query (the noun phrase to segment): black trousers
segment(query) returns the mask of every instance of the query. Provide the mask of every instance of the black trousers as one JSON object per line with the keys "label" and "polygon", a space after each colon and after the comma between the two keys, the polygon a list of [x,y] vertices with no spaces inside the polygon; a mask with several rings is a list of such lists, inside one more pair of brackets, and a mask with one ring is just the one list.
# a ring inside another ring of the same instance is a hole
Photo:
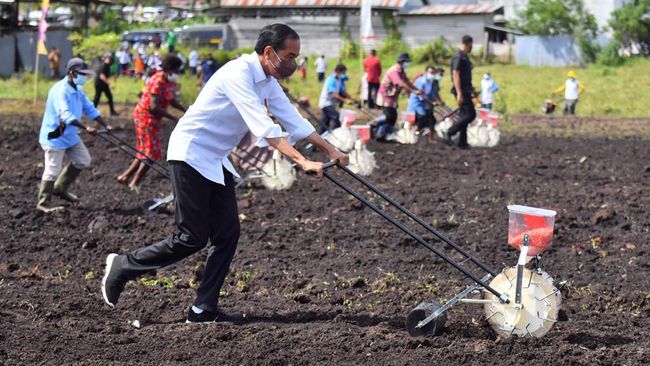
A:
{"label": "black trousers", "polygon": [[382,110],[385,117],[385,120],[379,123],[376,135],[376,139],[381,140],[385,139],[387,135],[393,132],[395,124],[397,120],[397,109],[394,107],[383,107]]}
{"label": "black trousers", "polygon": [[319,120],[320,125],[319,134],[321,134],[326,131],[330,131],[337,128],[341,126],[339,119],[339,114],[335,107],[331,106],[326,107],[322,108],[322,113],[320,121]]}
{"label": "black trousers", "polygon": [[456,134],[456,133],[460,133],[459,138],[459,146],[463,147],[468,146],[467,139],[467,128],[470,123],[476,118],[476,111],[473,105],[471,100],[471,96],[466,96],[463,103],[460,107],[459,113],[459,117],[449,129],[447,133],[450,137]]}
{"label": "black trousers", "polygon": [[97,81],[99,82],[95,82],[95,89],[94,106],[97,107],[99,103],[102,93],[106,94],[111,112],[115,111],[114,107],[113,98],[109,85],[102,81]]}
{"label": "black trousers", "polygon": [[169,161],[175,203],[175,218],[177,231],[162,241],[128,253],[121,261],[122,275],[129,279],[134,279],[146,273],[172,264],[197,252],[206,246],[209,239],[211,245],[208,252],[202,281],[197,290],[197,295],[194,305],[208,311],[216,311],[220,290],[228,273],[231,262],[236,250],[240,233],[240,227],[233,175],[224,169],[225,186],[208,180],[185,162]]}
{"label": "black trousers", "polygon": [[372,109],[376,107],[376,98],[378,91],[380,87],[380,83],[370,83],[369,81],[368,86],[368,108]]}
{"label": "black trousers", "polygon": [[425,114],[421,115],[416,113],[415,120],[415,125],[419,128],[417,129],[421,130],[427,127],[432,129],[435,125],[436,121],[432,110],[425,110]]}

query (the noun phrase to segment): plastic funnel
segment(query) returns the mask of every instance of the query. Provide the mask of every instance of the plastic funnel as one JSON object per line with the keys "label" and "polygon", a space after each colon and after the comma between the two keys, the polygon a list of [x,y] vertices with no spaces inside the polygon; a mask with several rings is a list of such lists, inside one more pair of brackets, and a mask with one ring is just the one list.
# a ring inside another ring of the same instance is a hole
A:
{"label": "plastic funnel", "polygon": [[340,109],[339,114],[339,119],[341,123],[344,127],[349,127],[356,121],[357,117],[357,111],[352,110],[348,109]]}
{"label": "plastic funnel", "polygon": [[523,242],[524,235],[529,235],[529,245],[528,256],[535,256],[541,253],[549,247],[552,243],[556,211],[519,205],[508,205],[509,217],[508,240],[509,245],[519,250]]}
{"label": "plastic funnel", "polygon": [[355,125],[351,126],[354,135],[355,135],[356,139],[361,140],[361,142],[366,143],[370,141],[371,137],[371,132],[370,125],[366,124],[364,125]]}

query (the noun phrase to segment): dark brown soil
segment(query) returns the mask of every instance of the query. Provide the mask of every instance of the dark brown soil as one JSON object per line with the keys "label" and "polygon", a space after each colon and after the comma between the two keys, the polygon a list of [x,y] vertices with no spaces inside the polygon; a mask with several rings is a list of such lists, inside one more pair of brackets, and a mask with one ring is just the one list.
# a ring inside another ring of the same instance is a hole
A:
{"label": "dark brown soil", "polygon": [[[462,151],[438,143],[409,146],[371,144],[381,167],[369,180],[496,269],[516,262],[517,252],[507,245],[507,204],[516,203],[558,210],[554,246],[543,255],[542,267],[559,281],[564,280],[563,319],[542,339],[499,339],[482,320],[483,310],[477,305],[459,305],[448,312],[447,328],[439,337],[410,338],[403,325],[405,315],[421,301],[449,299],[470,281],[367,209],[362,209],[330,182],[302,176],[289,191],[273,192],[257,189],[239,189],[239,197],[250,199],[250,207],[241,209],[242,236],[221,301],[225,310],[246,311],[253,319],[243,326],[229,324],[187,325],[182,322],[194,295],[195,269],[204,257],[205,251],[158,272],[156,277],[128,284],[116,310],[104,306],[99,291],[105,256],[114,251],[123,253],[163,238],[174,229],[172,213],[145,216],[139,207],[145,200],[168,193],[169,184],[150,174],[140,194],[131,193],[114,181],[131,158],[101,140],[84,136],[95,162],[92,170],[83,173],[75,188],[84,201],[60,214],[44,215],[34,211],[37,187],[42,171],[42,152],[37,143],[36,120],[2,117],[0,121],[28,127],[0,131],[0,238],[0,364],[192,364],[247,365],[251,364],[496,365],[641,365],[650,362],[648,243],[650,224],[650,144],[640,138],[592,139],[505,135],[497,148]],[[122,137],[132,139],[130,128],[118,132]],[[142,323],[140,330],[130,325],[135,319]]]}

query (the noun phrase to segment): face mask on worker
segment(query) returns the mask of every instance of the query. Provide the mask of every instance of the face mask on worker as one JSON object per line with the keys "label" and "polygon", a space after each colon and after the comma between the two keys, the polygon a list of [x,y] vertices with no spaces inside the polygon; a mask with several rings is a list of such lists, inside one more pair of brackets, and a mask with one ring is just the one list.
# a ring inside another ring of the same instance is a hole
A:
{"label": "face mask on worker", "polygon": [[74,78],[73,80],[76,86],[82,86],[87,82],[87,78],[86,76],[81,74],[77,74]]}
{"label": "face mask on worker", "polygon": [[295,60],[284,60],[280,58],[273,48],[271,48],[274,54],[280,62],[280,66],[276,66],[273,62],[271,62],[272,68],[276,69],[281,78],[287,78],[291,76],[295,71],[297,67]]}
{"label": "face mask on worker", "polygon": [[425,76],[427,81],[431,81],[434,80],[434,75],[432,74],[426,74],[426,76]]}
{"label": "face mask on worker", "polygon": [[172,73],[167,75],[167,80],[170,82],[177,82],[179,78],[179,74],[175,73]]}
{"label": "face mask on worker", "polygon": [[409,65],[409,62],[404,62],[402,65],[403,69],[407,69]]}
{"label": "face mask on worker", "polygon": [[443,80],[443,76],[439,74],[437,74],[436,73],[435,78],[437,81],[441,81]]}

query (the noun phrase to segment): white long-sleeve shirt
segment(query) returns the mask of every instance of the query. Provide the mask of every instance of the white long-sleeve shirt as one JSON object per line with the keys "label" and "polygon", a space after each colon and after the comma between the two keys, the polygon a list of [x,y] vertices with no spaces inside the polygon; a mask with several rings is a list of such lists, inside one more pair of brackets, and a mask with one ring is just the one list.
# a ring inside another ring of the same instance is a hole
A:
{"label": "white long-sleeve shirt", "polygon": [[257,137],[257,146],[269,146],[265,139],[286,136],[280,125],[274,123],[268,115],[267,107],[288,132],[289,142],[293,143],[308,136],[315,131],[314,127],[302,117],[288,99],[276,79],[265,74],[256,53],[251,53],[227,63],[214,74],[203,88],[195,101],[180,120],[171,134],[167,156],[168,160],[184,161],[195,169],[204,177],[219,184],[224,184],[224,179],[222,166],[235,175],[238,176],[228,157],[231,151],[249,131]]}

